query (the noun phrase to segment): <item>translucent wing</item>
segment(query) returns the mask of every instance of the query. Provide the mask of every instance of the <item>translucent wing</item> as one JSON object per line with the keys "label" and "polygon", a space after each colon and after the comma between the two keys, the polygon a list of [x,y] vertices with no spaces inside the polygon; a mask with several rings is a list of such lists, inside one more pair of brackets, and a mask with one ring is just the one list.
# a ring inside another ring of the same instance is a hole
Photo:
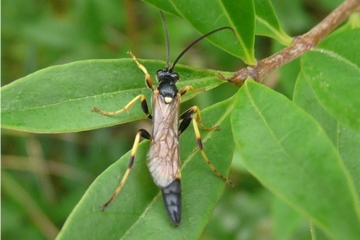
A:
{"label": "translucent wing", "polygon": [[180,101],[180,93],[170,103],[166,103],[161,95],[155,90],[153,97],[153,122],[152,139],[149,151],[147,155],[147,163],[149,170],[156,185],[162,188],[167,186],[175,180],[177,176],[180,177],[179,160],[179,149],[178,126],[178,120]]}

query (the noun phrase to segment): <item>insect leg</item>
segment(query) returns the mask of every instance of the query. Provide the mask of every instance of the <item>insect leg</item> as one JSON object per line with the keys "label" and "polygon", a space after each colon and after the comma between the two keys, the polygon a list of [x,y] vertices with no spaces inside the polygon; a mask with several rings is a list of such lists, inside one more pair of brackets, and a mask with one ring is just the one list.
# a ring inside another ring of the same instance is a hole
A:
{"label": "insect leg", "polygon": [[[112,112],[104,111],[96,107],[92,107],[94,108],[91,110],[99,113],[105,115],[111,116],[119,114],[125,111],[128,111],[136,101],[140,98],[141,100],[141,106],[143,111],[147,116],[149,119],[153,119],[150,113],[149,112],[148,107],[145,96],[141,94],[132,100],[122,109],[115,111]],[[131,51],[127,52],[129,53],[137,65],[143,72],[145,75],[145,81],[148,88],[153,89],[152,80],[150,75],[145,67],[137,61],[136,57],[133,55]]]}
{"label": "insect leg", "polygon": [[[203,144],[201,138],[200,132],[197,123],[201,125],[203,129],[208,130],[212,130],[220,128],[217,126],[210,128],[204,126],[201,121],[200,112],[199,108],[197,106],[193,106],[193,107],[189,109],[182,114],[181,113],[180,119],[183,119],[179,127],[179,136],[189,125],[192,121],[194,130],[197,143],[197,147],[199,151],[200,151],[205,161],[215,174],[232,187],[233,185],[232,181],[228,179],[220,173],[210,161],[206,155],[203,149]],[[193,114],[197,113],[195,118],[194,119]]]}
{"label": "insect leg", "polygon": [[137,133],[135,139],[131,152],[130,158],[129,162],[128,167],[125,173],[110,199],[103,205],[101,207],[102,210],[106,210],[104,209],[113,201],[120,191],[124,185],[126,181],[133,166],[134,161],[138,146],[138,145],[140,141],[140,137],[151,140],[151,136],[146,130],[142,129],[140,129]]}
{"label": "insect leg", "polygon": [[110,116],[116,115],[129,110],[138,99],[142,100],[141,101],[141,106],[143,111],[147,116],[150,119],[152,119],[152,115],[149,113],[148,106],[146,100],[145,95],[139,95],[133,99],[123,108],[119,110],[111,112],[105,111],[102,110],[96,107],[93,107],[92,110],[94,112],[101,113],[99,114]]}
{"label": "insect leg", "polygon": [[206,130],[210,131],[211,130],[218,130],[221,128],[218,126],[210,127],[210,128],[203,125],[200,114],[200,110],[197,106],[193,106],[180,115],[179,119],[181,120],[181,119],[183,120],[180,125],[179,128],[179,134],[180,136],[182,132],[186,130],[190,123],[192,119],[194,114],[196,113],[196,119],[195,117],[196,122],[198,122],[203,129]]}
{"label": "insect leg", "polygon": [[179,91],[181,95],[181,96],[188,92],[189,91],[194,92],[205,91],[205,88],[194,89],[193,86],[189,85],[187,86],[186,86],[179,90]]}
{"label": "insect leg", "polygon": [[133,59],[137,65],[139,69],[140,68],[142,70],[145,75],[145,79],[146,85],[149,87],[147,88],[153,89],[152,80],[152,79],[146,68],[141,64],[138,62],[135,56],[131,51],[126,52],[129,54],[130,54]]}

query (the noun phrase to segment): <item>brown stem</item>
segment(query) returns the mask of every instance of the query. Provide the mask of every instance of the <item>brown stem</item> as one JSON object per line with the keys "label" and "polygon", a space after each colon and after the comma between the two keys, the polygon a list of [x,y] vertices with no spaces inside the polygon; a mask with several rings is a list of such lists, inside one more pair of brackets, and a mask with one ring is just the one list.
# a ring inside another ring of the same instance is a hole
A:
{"label": "brown stem", "polygon": [[337,8],[318,24],[308,32],[300,36],[294,38],[293,43],[288,47],[273,55],[258,62],[256,66],[249,66],[238,71],[230,78],[226,78],[219,74],[218,73],[219,78],[227,81],[237,86],[241,86],[249,76],[257,81],[261,81],[266,75],[298,57],[313,48],[324,38],[345,20],[354,11],[360,8],[360,0],[347,0]]}

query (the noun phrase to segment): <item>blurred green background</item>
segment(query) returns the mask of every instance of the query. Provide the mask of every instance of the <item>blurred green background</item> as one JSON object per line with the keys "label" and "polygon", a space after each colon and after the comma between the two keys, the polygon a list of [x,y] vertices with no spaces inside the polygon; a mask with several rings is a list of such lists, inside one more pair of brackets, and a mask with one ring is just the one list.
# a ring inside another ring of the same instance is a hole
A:
{"label": "blurred green background", "polygon": [[[160,59],[165,60],[166,52],[164,35],[159,13],[157,9],[141,1],[95,0],[3,0],[1,4],[2,10],[2,32],[1,36],[2,52],[1,82],[2,86],[36,71],[50,66],[88,59],[101,59],[130,58],[126,53],[129,49],[139,58]],[[85,132],[62,134],[33,134],[2,129],[1,138],[2,148],[1,235],[2,239],[53,239],[72,210],[94,178],[131,148],[136,131],[140,128],[149,128],[148,121],[140,121],[133,123]],[[227,187],[201,239],[310,239],[309,226],[305,219],[294,213],[294,226],[289,227],[284,237],[274,236],[274,228],[278,227],[274,218],[278,217],[284,205],[258,183],[246,170],[238,154],[235,150],[234,162],[230,177],[235,183],[235,187],[231,189]],[[286,32],[293,36],[304,33],[325,16],[341,1],[273,0],[274,7]],[[204,40],[195,46],[182,58],[181,63],[200,68],[208,68],[232,72],[244,66],[241,61],[218,49]],[[199,35],[190,25],[181,19],[166,14],[171,46],[171,61],[175,58],[187,45]],[[297,60],[267,77],[265,82],[290,98],[299,67]],[[183,109],[195,104],[202,108],[232,96],[237,89],[229,84],[224,84],[218,88],[203,94],[184,104]],[[266,57],[282,47],[267,38],[257,37],[255,54],[258,59]]]}

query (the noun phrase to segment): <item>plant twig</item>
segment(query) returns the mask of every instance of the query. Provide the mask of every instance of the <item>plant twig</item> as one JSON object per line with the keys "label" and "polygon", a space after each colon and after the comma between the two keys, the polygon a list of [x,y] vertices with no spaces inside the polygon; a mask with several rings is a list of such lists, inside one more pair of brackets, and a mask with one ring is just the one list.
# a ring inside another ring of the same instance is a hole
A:
{"label": "plant twig", "polygon": [[300,36],[295,37],[291,45],[275,54],[258,62],[256,66],[249,66],[238,71],[230,78],[226,78],[218,73],[218,77],[240,87],[248,77],[250,77],[259,82],[272,71],[284,65],[300,56],[314,47],[324,38],[343,22],[351,13],[360,8],[360,0],[347,0],[337,8],[318,24],[308,32]]}

